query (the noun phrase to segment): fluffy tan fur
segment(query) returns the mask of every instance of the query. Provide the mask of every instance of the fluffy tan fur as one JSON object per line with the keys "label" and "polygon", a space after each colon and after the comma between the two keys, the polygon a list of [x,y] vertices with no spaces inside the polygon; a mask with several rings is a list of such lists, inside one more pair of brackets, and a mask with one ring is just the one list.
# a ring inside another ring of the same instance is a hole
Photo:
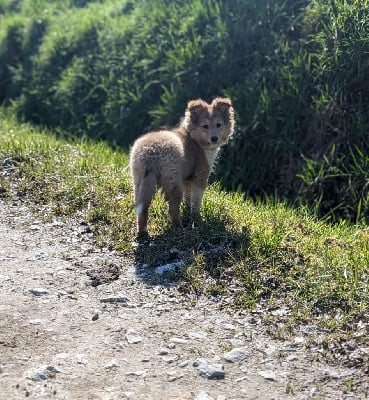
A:
{"label": "fluffy tan fur", "polygon": [[183,197],[186,206],[194,213],[198,213],[211,170],[220,147],[225,144],[233,131],[234,125],[234,114],[231,100],[227,98],[215,98],[210,105],[202,100],[193,100],[188,103],[184,118],[179,127],[172,130],[163,130],[149,133],[137,139],[132,147],[130,155],[130,167],[134,185],[134,190],[137,218],[138,235],[147,234],[148,209],[155,193],[157,187],[161,187],[169,204],[169,213],[172,224],[177,225],[180,219],[179,207]]}

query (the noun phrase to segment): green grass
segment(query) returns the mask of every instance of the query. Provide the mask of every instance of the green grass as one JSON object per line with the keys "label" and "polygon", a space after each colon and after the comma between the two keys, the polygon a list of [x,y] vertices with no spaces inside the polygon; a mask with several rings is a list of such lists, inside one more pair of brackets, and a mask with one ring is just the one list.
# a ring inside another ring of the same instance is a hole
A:
{"label": "green grass", "polygon": [[57,130],[128,146],[143,132],[163,126],[172,126],[180,121],[188,100],[198,98],[209,101],[218,96],[230,96],[236,110],[237,130],[219,162],[216,178],[229,190],[240,189],[252,197],[277,195],[293,203],[315,207],[319,214],[335,222],[342,218],[363,223],[369,221],[368,165],[369,95],[369,0],[195,0],[181,1],[159,0],[144,1],[122,0],[0,0],[0,104],[13,107],[20,119]]}
{"label": "green grass", "polygon": [[159,192],[150,211],[149,229],[152,241],[140,246],[135,241],[135,218],[131,183],[127,167],[128,159],[126,154],[113,150],[104,144],[85,140],[71,141],[34,128],[28,125],[20,125],[2,111],[0,122],[0,195],[2,199],[20,197],[31,204],[36,204],[46,218],[55,216],[73,216],[90,225],[99,245],[121,252],[139,265],[147,264],[149,272],[154,267],[170,262],[184,260],[186,267],[177,273],[159,278],[153,274],[146,278],[149,282],[176,283],[185,292],[215,296],[219,296],[220,304],[228,304],[233,308],[252,309],[263,306],[267,320],[275,318],[268,310],[285,307],[288,311],[285,321],[289,326],[304,321],[324,326],[342,334],[354,331],[357,323],[368,318],[369,291],[368,276],[369,254],[369,231],[367,227],[345,223],[329,224],[314,217],[308,209],[295,210],[278,201],[251,201],[236,193],[227,193],[216,184],[211,185],[206,192],[202,210],[202,221],[194,221],[185,216],[182,228],[171,229],[168,225],[166,204]]}

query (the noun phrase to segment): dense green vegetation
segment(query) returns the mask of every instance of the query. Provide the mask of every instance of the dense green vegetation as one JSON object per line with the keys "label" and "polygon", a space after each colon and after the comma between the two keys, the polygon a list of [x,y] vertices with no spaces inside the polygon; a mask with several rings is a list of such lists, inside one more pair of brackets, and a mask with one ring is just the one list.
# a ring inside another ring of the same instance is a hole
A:
{"label": "dense green vegetation", "polygon": [[354,221],[369,221],[368,167],[369,93],[369,0],[189,0],[108,0],[104,1],[70,0],[0,0],[0,102],[13,107],[21,118],[57,129],[64,135],[74,135],[105,139],[126,147],[134,138],[149,129],[178,123],[188,100],[200,97],[209,100],[216,95],[228,95],[232,97],[237,114],[238,130],[220,161],[217,176],[225,187],[241,190],[255,196],[276,195],[298,205],[307,204],[334,221],[344,218]]}
{"label": "dense green vegetation", "polygon": [[[282,314],[267,312],[264,317],[271,320],[274,327],[276,321],[293,327],[302,322],[321,325],[335,333],[336,338],[342,338],[347,334],[357,333],[368,320],[369,293],[368,289],[369,233],[367,227],[360,225],[355,226],[343,222],[333,225],[314,218],[304,209],[294,210],[282,203],[245,200],[239,194],[227,194],[214,184],[207,190],[202,208],[203,222],[184,221],[182,228],[168,229],[167,205],[160,194],[156,197],[150,212],[149,230],[153,239],[145,245],[138,246],[135,242],[135,217],[131,182],[128,170],[124,168],[127,162],[127,155],[112,150],[108,146],[85,139],[76,141],[58,139],[49,132],[22,125],[0,111],[0,196],[3,202],[7,199],[34,204],[41,218],[67,217],[76,216],[95,237],[99,245],[117,251],[131,258],[137,266],[146,264],[148,284],[177,283],[184,292],[217,296],[221,305],[251,309],[282,310]],[[150,273],[156,266],[183,260],[186,268],[163,277]],[[362,336],[362,340],[367,340],[367,334]]]}

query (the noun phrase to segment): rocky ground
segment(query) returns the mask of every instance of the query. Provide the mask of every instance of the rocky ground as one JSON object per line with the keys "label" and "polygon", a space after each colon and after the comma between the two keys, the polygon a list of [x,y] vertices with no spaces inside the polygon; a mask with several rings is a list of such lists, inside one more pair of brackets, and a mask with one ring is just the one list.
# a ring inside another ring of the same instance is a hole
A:
{"label": "rocky ground", "polygon": [[159,277],[157,285],[149,276],[163,271],[138,266],[122,256],[95,247],[92,235],[78,220],[42,222],[39,217],[21,203],[0,202],[0,399],[22,399],[26,397],[44,399],[139,399],[217,400],[226,399],[364,399],[369,397],[368,377],[359,369],[324,363],[319,355],[319,348],[307,348],[310,336],[323,334],[311,326],[302,326],[287,341],[271,338],[257,313],[242,313],[232,314],[219,310],[217,302],[211,299],[189,297],[178,292],[176,286]]}

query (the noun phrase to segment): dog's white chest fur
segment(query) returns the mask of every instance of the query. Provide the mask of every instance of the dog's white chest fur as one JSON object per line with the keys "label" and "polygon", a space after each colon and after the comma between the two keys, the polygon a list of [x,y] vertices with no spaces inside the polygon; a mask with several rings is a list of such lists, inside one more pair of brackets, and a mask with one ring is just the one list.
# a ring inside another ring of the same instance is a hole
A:
{"label": "dog's white chest fur", "polygon": [[205,153],[206,157],[210,170],[212,170],[214,163],[218,153],[219,149],[213,149],[211,150],[205,150]]}

